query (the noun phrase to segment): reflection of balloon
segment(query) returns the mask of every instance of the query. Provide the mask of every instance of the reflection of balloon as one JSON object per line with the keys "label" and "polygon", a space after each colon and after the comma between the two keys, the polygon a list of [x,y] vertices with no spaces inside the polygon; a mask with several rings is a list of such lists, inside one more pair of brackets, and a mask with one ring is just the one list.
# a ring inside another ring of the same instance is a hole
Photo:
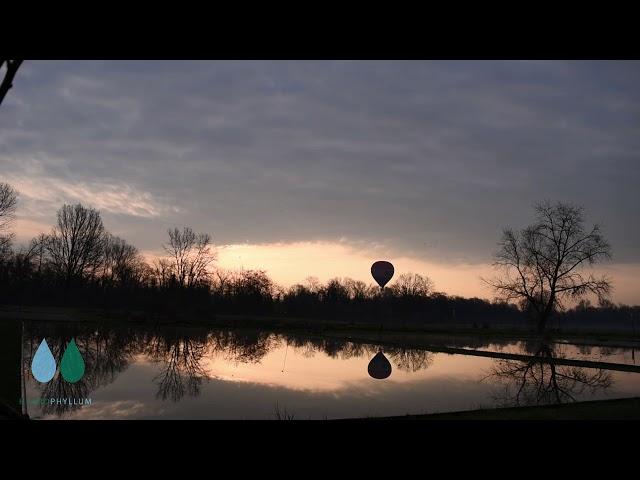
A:
{"label": "reflection of balloon", "polygon": [[385,379],[390,376],[392,370],[392,366],[384,354],[380,350],[371,360],[368,365],[368,372],[371,377],[377,379]]}
{"label": "reflection of balloon", "polygon": [[394,267],[390,262],[384,261],[376,261],[371,267],[371,273],[374,278],[381,288],[383,288],[390,281],[393,276],[394,272]]}

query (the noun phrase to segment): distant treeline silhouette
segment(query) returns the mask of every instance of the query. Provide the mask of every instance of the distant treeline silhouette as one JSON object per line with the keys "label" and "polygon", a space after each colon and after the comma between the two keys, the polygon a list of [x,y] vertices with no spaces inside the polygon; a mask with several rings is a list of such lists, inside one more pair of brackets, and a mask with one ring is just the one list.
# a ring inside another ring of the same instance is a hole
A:
{"label": "distant treeline silhouette", "polygon": [[[0,232],[0,303],[10,305],[95,307],[109,309],[136,311],[153,316],[185,318],[223,314],[321,319],[383,324],[389,321],[407,324],[444,323],[466,323],[480,328],[498,324],[522,324],[527,318],[522,308],[506,301],[451,296],[435,291],[431,279],[415,273],[402,273],[385,289],[358,280],[334,278],[323,284],[310,276],[305,282],[286,289],[278,285],[262,270],[230,271],[214,267],[216,253],[209,234],[194,232],[190,227],[169,229],[167,242],[163,246],[167,256],[149,264],[134,246],[107,231],[97,210],[77,204],[63,206],[57,213],[57,222],[49,234],[40,234],[26,246],[14,248],[11,235],[5,233],[15,210],[17,193],[5,184],[0,184]],[[596,318],[627,324],[634,321],[639,309],[606,303],[596,310],[584,303],[565,313],[568,318]]]}

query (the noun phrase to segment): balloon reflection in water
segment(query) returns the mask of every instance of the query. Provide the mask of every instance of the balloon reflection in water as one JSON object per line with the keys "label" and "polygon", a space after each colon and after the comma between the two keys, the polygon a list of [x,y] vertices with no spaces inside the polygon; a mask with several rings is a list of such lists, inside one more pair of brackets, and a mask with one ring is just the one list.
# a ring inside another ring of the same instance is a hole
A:
{"label": "balloon reflection in water", "polygon": [[371,377],[375,379],[385,379],[389,377],[392,371],[392,367],[389,361],[383,353],[381,349],[371,360],[368,365],[368,372]]}

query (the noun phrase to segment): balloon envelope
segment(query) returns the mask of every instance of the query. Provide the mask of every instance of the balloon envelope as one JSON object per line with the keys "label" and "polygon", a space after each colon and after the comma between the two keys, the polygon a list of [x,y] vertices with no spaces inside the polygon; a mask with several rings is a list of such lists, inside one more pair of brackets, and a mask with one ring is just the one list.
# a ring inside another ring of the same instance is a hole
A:
{"label": "balloon envelope", "polygon": [[371,273],[373,277],[382,289],[390,281],[394,274],[394,269],[393,265],[389,262],[385,261],[376,261],[371,267]]}
{"label": "balloon envelope", "polygon": [[368,365],[368,372],[371,377],[375,379],[385,379],[390,376],[392,370],[392,366],[384,354],[380,350],[371,360]]}

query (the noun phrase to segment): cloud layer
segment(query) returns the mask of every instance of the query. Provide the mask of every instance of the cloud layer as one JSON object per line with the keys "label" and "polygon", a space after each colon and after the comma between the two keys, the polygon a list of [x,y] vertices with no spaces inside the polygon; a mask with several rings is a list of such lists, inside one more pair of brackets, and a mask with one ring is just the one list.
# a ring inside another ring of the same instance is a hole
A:
{"label": "cloud layer", "polygon": [[110,228],[144,249],[158,249],[167,227],[186,224],[211,233],[220,244],[338,241],[341,237],[385,245],[397,254],[431,261],[488,262],[504,225],[523,226],[530,222],[533,203],[545,199],[571,201],[586,206],[588,219],[603,223],[618,262],[640,262],[640,62],[370,62],[229,61],[211,62],[90,62],[26,61],[0,111],[0,178],[15,183],[23,198],[19,212],[26,221],[50,221],[62,201],[82,201],[103,209]]}

